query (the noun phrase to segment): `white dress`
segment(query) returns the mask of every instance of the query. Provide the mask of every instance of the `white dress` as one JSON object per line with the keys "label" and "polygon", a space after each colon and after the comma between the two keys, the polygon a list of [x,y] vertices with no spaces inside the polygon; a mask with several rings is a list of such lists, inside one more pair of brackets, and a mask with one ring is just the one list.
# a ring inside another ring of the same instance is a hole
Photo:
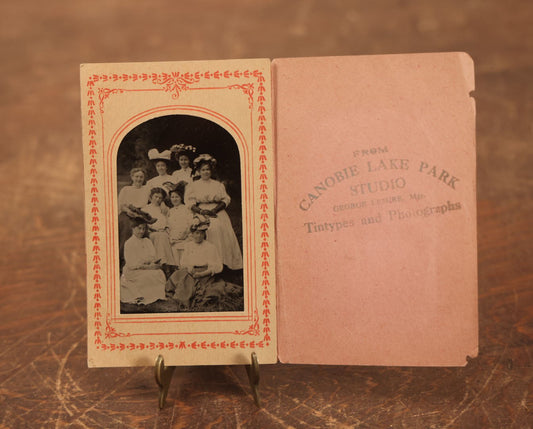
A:
{"label": "white dress", "polygon": [[176,265],[170,243],[169,236],[167,230],[167,217],[162,213],[161,206],[157,206],[152,204],[149,204],[141,209],[157,220],[154,224],[149,225],[150,232],[149,236],[155,248],[156,256],[162,264]]}
{"label": "white dress", "polygon": [[176,184],[182,181],[186,182],[188,184],[192,182],[192,176],[191,178],[192,169],[190,168],[185,168],[187,169],[183,169],[175,170],[172,174],[172,182]]}
{"label": "white dress", "polygon": [[118,207],[120,211],[123,205],[132,205],[137,208],[141,208],[147,204],[149,199],[150,189],[146,186],[142,186],[139,188],[131,185],[127,185],[122,188],[119,193],[118,198]]}
{"label": "white dress", "polygon": [[[234,270],[243,268],[242,253],[240,247],[229,217],[225,210],[220,210],[215,217],[211,217],[209,229],[207,231],[207,240],[215,245],[219,253],[222,258],[223,264]],[[200,209],[213,210],[220,202],[224,202],[227,208],[231,200],[225,189],[224,185],[220,182],[212,179],[205,180],[201,179],[188,184],[185,190],[185,204],[190,208],[197,204]]]}
{"label": "white dress", "polygon": [[204,240],[200,244],[193,241],[187,242],[184,247],[184,251],[182,259],[182,267],[190,271],[194,271],[194,268],[203,267],[211,271],[212,275],[216,274],[222,271],[223,267],[221,258],[216,247],[210,242]]}
{"label": "white dress", "polygon": [[148,263],[152,263],[156,260],[155,249],[149,238],[138,238],[134,235],[126,241],[124,248],[125,259],[126,263],[121,277],[120,298],[121,302],[128,303],[136,303],[149,304],[160,299],[165,299],[165,276],[162,270],[158,269],[138,269],[138,267]]}
{"label": "white dress", "polygon": [[175,184],[176,184],[175,179],[170,175],[167,174],[163,175],[159,175],[147,181],[146,187],[150,190],[156,187],[163,188],[163,183],[167,182],[171,182]]}
{"label": "white dress", "polygon": [[118,220],[119,242],[119,248],[120,266],[124,266],[124,245],[127,239],[131,237],[132,231],[131,220],[123,209],[126,205],[132,205],[137,208],[142,208],[148,203],[150,190],[147,186],[142,186],[138,188],[132,185],[125,185],[120,191],[118,197],[118,205],[119,213]]}
{"label": "white dress", "polygon": [[[215,280],[214,275],[222,271],[223,267],[221,258],[215,245],[205,240],[200,243],[190,241],[185,244],[181,268],[173,273],[167,282],[166,287],[167,291],[185,310],[189,310],[194,307],[200,307],[210,300],[219,299],[227,293],[237,292],[242,293],[242,287],[225,282],[222,280]],[[193,277],[190,273],[201,272],[209,270],[211,274],[197,278]]]}
{"label": "white dress", "polygon": [[185,244],[188,240],[193,217],[192,212],[184,205],[182,204],[176,207],[173,207],[169,210],[167,220],[169,237],[174,257],[175,265],[181,266],[181,256],[183,252]]}
{"label": "white dress", "polygon": [[161,205],[157,206],[151,203],[150,203],[141,208],[143,211],[149,214],[152,218],[157,219],[155,223],[149,225],[150,229],[158,231],[164,231],[167,226],[167,217],[163,214],[162,210]]}

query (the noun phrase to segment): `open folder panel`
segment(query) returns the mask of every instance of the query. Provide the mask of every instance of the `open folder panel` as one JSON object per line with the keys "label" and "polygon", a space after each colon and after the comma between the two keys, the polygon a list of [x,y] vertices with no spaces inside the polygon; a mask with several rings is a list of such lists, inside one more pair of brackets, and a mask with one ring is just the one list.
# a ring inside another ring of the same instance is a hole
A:
{"label": "open folder panel", "polygon": [[88,313],[88,360],[90,366],[126,366],[153,365],[158,354],[170,365],[246,364],[255,351],[260,364],[277,362],[354,365],[465,365],[467,356],[477,356],[477,294],[475,161],[475,117],[473,63],[464,53],[303,58],[81,65],[81,83],[86,205]]}
{"label": "open folder panel", "polygon": [[477,293],[475,151],[475,104],[469,93],[474,89],[473,63],[468,55],[460,53],[397,55],[326,58],[277,59],[273,61],[276,129],[277,189],[278,334],[280,361],[296,363],[377,365],[465,365],[467,356],[477,356]]}

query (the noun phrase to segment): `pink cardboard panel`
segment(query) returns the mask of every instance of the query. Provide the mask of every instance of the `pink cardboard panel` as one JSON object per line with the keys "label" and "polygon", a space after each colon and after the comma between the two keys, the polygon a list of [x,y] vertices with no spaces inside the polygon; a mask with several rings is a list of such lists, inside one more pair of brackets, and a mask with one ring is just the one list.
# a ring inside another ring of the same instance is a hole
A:
{"label": "pink cardboard panel", "polygon": [[475,163],[475,103],[469,93],[475,88],[472,58],[463,53],[280,59],[273,61],[277,163],[277,267],[278,297],[278,351],[280,361],[290,363],[424,366],[465,366],[467,356],[476,356],[478,347]]}

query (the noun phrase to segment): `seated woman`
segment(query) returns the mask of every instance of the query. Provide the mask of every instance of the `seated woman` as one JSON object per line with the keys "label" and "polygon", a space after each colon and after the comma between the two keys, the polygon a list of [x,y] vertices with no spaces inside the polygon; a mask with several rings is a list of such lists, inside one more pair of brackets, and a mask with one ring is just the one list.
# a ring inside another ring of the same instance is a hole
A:
{"label": "seated woman", "polygon": [[144,207],[148,203],[150,190],[143,184],[146,176],[145,171],[141,168],[131,168],[130,175],[133,184],[124,186],[120,191],[118,197],[118,205],[119,215],[118,219],[119,231],[119,244],[120,266],[124,266],[124,245],[126,241],[132,234],[131,218],[134,214],[131,209]]}
{"label": "seated woman", "polygon": [[169,210],[167,220],[169,237],[174,257],[175,265],[181,265],[181,256],[183,252],[184,246],[188,239],[193,218],[191,212],[183,203],[184,193],[186,182],[182,181],[177,184],[175,188],[170,191],[169,196],[170,209]]}
{"label": "seated woman", "polygon": [[223,264],[233,270],[243,269],[243,262],[242,253],[236,236],[229,217],[225,210],[231,200],[224,186],[221,182],[212,179],[213,170],[216,164],[216,160],[207,154],[203,154],[196,158],[194,162],[195,172],[199,172],[200,179],[191,183],[186,187],[185,194],[185,203],[191,210],[194,213],[209,217],[212,222],[207,235],[207,240],[215,245],[222,259]]}
{"label": "seated woman", "polygon": [[174,145],[169,149],[173,154],[176,161],[178,161],[179,168],[175,170],[172,174],[172,176],[174,183],[178,183],[181,181],[188,183],[192,182],[192,170],[191,166],[192,164],[191,160],[193,157],[196,150],[195,146],[189,145],[180,144],[178,145]]}
{"label": "seated woman", "polygon": [[164,208],[163,201],[166,197],[166,192],[157,186],[150,191],[150,203],[143,208],[143,210],[156,220],[149,228],[150,231],[149,236],[155,248],[157,258],[160,259],[162,265],[176,265],[174,259],[170,244],[169,236],[167,230],[167,217]]}
{"label": "seated woman", "polygon": [[120,283],[120,301],[124,303],[137,304],[149,304],[160,299],[165,299],[165,276],[162,270],[159,262],[156,258],[155,249],[150,239],[145,237],[147,230],[147,223],[153,222],[149,215],[137,209],[132,215],[133,234],[126,242],[124,248],[125,264]]}
{"label": "seated woman", "polygon": [[193,220],[191,231],[192,240],[185,244],[181,262],[181,267],[170,276],[166,284],[166,293],[179,303],[182,311],[233,311],[242,310],[243,304],[232,308],[225,308],[222,304],[223,298],[228,295],[236,295],[242,298],[243,294],[242,286],[215,279],[215,274],[220,273],[223,267],[221,258],[216,247],[206,240],[206,232],[209,226],[209,218],[198,215]]}

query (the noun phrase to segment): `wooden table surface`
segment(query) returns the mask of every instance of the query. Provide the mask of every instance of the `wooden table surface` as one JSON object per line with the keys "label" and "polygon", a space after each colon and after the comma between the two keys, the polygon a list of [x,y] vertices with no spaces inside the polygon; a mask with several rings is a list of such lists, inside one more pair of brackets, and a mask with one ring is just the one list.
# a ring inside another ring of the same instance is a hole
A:
{"label": "wooden table surface", "polygon": [[[0,427],[14,428],[29,427],[184,427],[408,427],[521,428],[533,426],[533,401],[533,4],[530,0],[364,1],[223,1],[165,2],[31,0],[2,2],[0,33],[1,188],[3,213],[0,299]],[[82,162],[78,67],[81,62],[107,62],[401,53],[434,51],[468,51],[476,62],[478,173],[479,315],[480,355],[463,368],[413,368],[273,365],[261,367],[261,392],[264,407],[259,410],[253,404],[244,367],[185,367],[176,369],[165,409],[158,411],[153,368],[88,369],[86,362],[86,316]]]}

